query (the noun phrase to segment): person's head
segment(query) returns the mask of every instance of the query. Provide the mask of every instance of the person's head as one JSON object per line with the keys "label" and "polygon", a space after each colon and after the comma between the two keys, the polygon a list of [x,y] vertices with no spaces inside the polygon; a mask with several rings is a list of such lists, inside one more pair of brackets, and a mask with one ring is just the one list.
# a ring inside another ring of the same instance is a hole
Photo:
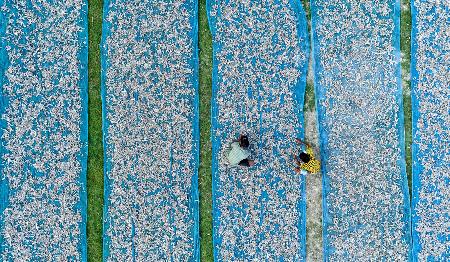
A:
{"label": "person's head", "polygon": [[249,141],[247,136],[246,135],[242,135],[240,138],[240,146],[243,148],[248,148],[249,146]]}
{"label": "person's head", "polygon": [[310,155],[304,152],[303,152],[301,153],[300,153],[299,157],[304,163],[308,163],[309,162],[311,158]]}

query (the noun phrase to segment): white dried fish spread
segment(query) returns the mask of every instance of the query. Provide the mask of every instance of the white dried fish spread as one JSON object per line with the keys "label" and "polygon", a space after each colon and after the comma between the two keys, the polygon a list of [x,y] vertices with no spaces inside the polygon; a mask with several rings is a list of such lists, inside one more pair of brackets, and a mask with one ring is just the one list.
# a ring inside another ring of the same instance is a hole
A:
{"label": "white dried fish spread", "polygon": [[410,252],[409,211],[409,199],[404,156],[404,133],[402,103],[402,94],[400,82],[399,27],[399,2],[388,0],[357,1],[353,0],[331,1],[320,0],[312,2],[312,15],[316,95],[318,110],[324,174],[324,259],[328,261],[408,261]]}
{"label": "white dried fish spread", "polygon": [[[302,105],[308,55],[307,25],[304,13],[300,13],[300,6],[294,6],[291,1],[209,1],[209,17],[213,33],[214,57],[212,128],[213,144],[214,243],[215,261],[295,261],[304,260],[305,241],[304,180],[294,173],[290,157],[295,137],[299,135],[302,128]],[[256,166],[249,169],[230,167],[224,156],[229,144],[242,133],[247,134],[251,144],[252,158],[257,161]]]}
{"label": "white dried fish spread", "polygon": [[412,213],[414,245],[413,254],[418,261],[444,261],[450,259],[450,118],[450,24],[450,2],[445,0],[436,1],[414,0],[412,4],[413,9],[412,50],[412,83],[413,137],[413,208]]}
{"label": "white dried fish spread", "polygon": [[106,202],[104,239],[105,243],[104,255],[108,261],[195,261],[198,254],[197,181],[197,136],[194,130],[197,126],[196,105],[196,25],[196,2],[191,0],[183,1],[138,1],[112,0],[105,2],[104,40],[102,44],[104,64],[103,71],[104,81],[103,85],[105,118],[104,140],[106,145]]}
{"label": "white dried fish spread", "polygon": [[1,10],[2,16],[1,51],[2,68],[1,91],[2,98],[1,110],[1,181],[1,248],[0,261],[66,261],[71,260],[82,261],[86,260],[86,193],[85,184],[87,153],[87,15],[87,1],[79,0],[55,1],[33,1],[10,0],[2,1]]}

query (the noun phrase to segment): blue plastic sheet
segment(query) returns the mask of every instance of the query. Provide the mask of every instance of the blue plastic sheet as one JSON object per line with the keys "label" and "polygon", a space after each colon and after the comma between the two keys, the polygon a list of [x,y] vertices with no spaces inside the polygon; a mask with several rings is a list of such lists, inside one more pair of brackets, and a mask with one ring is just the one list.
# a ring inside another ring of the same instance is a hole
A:
{"label": "blue plastic sheet", "polygon": [[450,17],[450,7],[446,1],[435,1],[415,0],[411,2],[412,14],[412,38],[411,67],[413,135],[412,155],[413,161],[412,213],[413,261],[450,261],[450,163],[449,159],[450,107],[450,62],[448,58],[450,42],[448,32]]}
{"label": "blue plastic sheet", "polygon": [[0,213],[0,256],[2,261],[25,260],[47,261],[54,260],[70,260],[87,261],[86,238],[86,179],[88,127],[87,118],[87,70],[88,58],[87,1],[80,1],[76,3],[54,2],[49,3],[0,0],[0,27],[0,104],[1,122],[0,172],[1,176]]}
{"label": "blue plastic sheet", "polygon": [[410,259],[411,246],[409,197],[405,164],[403,110],[400,71],[400,8],[399,1],[355,1],[351,0],[333,1],[320,0],[311,2],[313,41],[313,64],[315,75],[316,101],[320,136],[323,179],[323,225],[324,257],[325,261],[383,261],[387,260],[406,261]]}
{"label": "blue plastic sheet", "polygon": [[110,0],[104,2],[102,48],[102,76],[103,130],[105,191],[103,237],[103,260],[186,261],[199,261],[198,167],[199,157],[198,92],[198,10],[197,1],[134,1]]}
{"label": "blue plastic sheet", "polygon": [[[216,1],[207,1],[208,19],[213,38],[212,152],[213,192],[213,240],[215,261],[302,261],[306,258],[305,193],[305,178],[294,172],[292,155],[299,148],[295,146],[294,137],[303,137],[303,103],[309,54],[309,43],[306,16],[299,1]],[[252,158],[256,160],[256,165],[250,168],[229,166],[225,157],[229,144],[240,136],[238,134],[248,134],[251,146]]]}

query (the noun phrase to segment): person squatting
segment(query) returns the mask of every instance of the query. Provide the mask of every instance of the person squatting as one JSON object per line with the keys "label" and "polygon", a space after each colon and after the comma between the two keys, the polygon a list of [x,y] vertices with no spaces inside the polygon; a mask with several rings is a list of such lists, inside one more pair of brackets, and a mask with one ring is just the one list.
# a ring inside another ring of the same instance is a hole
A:
{"label": "person squatting", "polygon": [[[298,138],[295,139],[297,144],[301,146],[302,150],[299,154],[294,154],[293,157],[295,165],[295,172],[303,175],[312,174],[317,174],[320,170],[320,161],[315,158],[314,152],[312,146]],[[247,135],[243,135],[241,134],[239,138],[231,143],[229,148],[226,153],[226,156],[229,163],[232,166],[252,167],[256,164],[255,160],[251,159],[250,158],[251,153],[249,149],[250,143]]]}

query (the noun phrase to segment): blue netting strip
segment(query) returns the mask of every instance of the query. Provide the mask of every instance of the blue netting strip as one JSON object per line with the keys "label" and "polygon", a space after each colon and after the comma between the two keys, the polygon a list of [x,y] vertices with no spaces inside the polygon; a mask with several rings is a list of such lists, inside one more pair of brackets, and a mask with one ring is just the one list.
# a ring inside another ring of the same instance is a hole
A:
{"label": "blue netting strip", "polygon": [[[5,45],[3,40],[5,36],[7,23],[6,18],[4,12],[0,12],[0,118],[0,159],[3,159],[3,155],[5,154],[5,146],[3,136],[3,130],[6,126],[6,123],[4,123],[2,116],[7,106],[6,98],[3,93],[4,74],[8,63]],[[4,229],[4,211],[8,204],[8,198],[9,190],[8,183],[6,179],[3,174],[3,168],[4,164],[3,161],[0,161],[0,230]],[[0,233],[0,254],[5,254],[5,240],[3,234]],[[0,7],[4,6],[4,0],[0,0]]]}
{"label": "blue netting strip", "polygon": [[[411,0],[412,29],[411,36],[411,84],[413,141],[412,148],[413,177],[412,184],[412,213],[413,261],[450,261],[450,238],[449,227],[445,228],[445,224],[450,220],[450,208],[448,204],[450,183],[450,169],[448,145],[448,138],[450,127],[448,116],[450,112],[449,104],[450,96],[449,92],[450,88],[450,65],[445,55],[449,53],[448,48],[450,41],[448,37],[448,23],[450,19],[450,6],[445,6],[444,1]],[[442,113],[442,108],[435,105],[442,105],[447,112]],[[432,195],[434,200],[426,198]],[[428,14],[425,19],[424,13]]]}
{"label": "blue netting strip", "polygon": [[[217,53],[224,48],[222,44],[214,40],[217,34],[216,19],[222,15],[220,8],[215,15],[212,15],[212,9],[213,5],[219,5],[221,1],[210,0],[206,0],[207,15],[209,27],[213,37],[213,56],[212,79],[211,120],[212,161],[212,179],[213,225],[213,239],[214,261],[223,261],[219,250],[222,249],[223,239],[219,233],[219,229],[223,215],[218,203],[220,197],[224,197],[224,193],[220,189],[220,177],[225,177],[228,175],[219,172],[219,165],[218,161],[220,148],[226,146],[226,141],[222,138],[226,135],[217,134],[221,126],[218,119],[219,115],[218,90],[221,77],[218,71],[218,66]],[[295,105],[298,115],[297,115],[301,128],[296,128],[297,137],[304,137],[303,120],[304,94],[305,90],[309,55],[309,40],[308,29],[306,14],[300,1],[298,0],[289,0],[290,7],[286,7],[295,11],[297,18],[297,37],[308,40],[300,44],[301,51],[305,53],[306,57],[306,61],[299,70],[301,73],[294,91]],[[300,214],[300,218],[298,222],[298,239],[300,239],[301,246],[296,258],[302,260],[306,259],[306,199],[305,178],[301,175],[299,178],[301,186],[301,200],[296,204]],[[236,246],[234,252],[239,253],[240,259],[253,259],[249,257],[245,258],[244,251],[238,249],[242,248]],[[270,255],[257,251],[257,255],[263,257]],[[273,157],[281,157],[279,154]],[[280,256],[279,260],[284,260]],[[262,214],[266,211],[261,210]],[[272,1],[278,3],[280,1]]]}
{"label": "blue netting strip", "polygon": [[[79,35],[80,51],[78,55],[80,78],[79,83],[81,100],[80,131],[80,136],[81,147],[77,159],[81,165],[81,172],[79,175],[78,183],[80,186],[80,200],[74,208],[80,210],[81,216],[81,220],[79,224],[80,237],[78,247],[81,261],[87,261],[87,239],[86,235],[87,213],[87,183],[86,179],[87,171],[88,145],[88,0],[83,0],[82,7],[77,26],[81,28]],[[6,12],[0,12],[0,116],[2,116],[8,106],[8,99],[3,92],[3,88],[5,71],[9,64],[5,40],[6,27],[8,23],[6,15]],[[7,179],[3,173],[5,162],[0,161],[0,229],[3,230],[4,226],[4,210],[8,207],[9,203],[8,196],[10,192]],[[0,135],[1,139],[0,150],[0,158],[1,160],[6,152],[5,148],[6,142],[3,138],[3,130],[7,127],[7,123],[2,118],[0,121]],[[3,232],[0,236],[0,254],[5,258],[10,256],[7,254]],[[4,7],[6,1],[0,0],[0,7]]]}
{"label": "blue netting strip", "polygon": [[107,175],[106,174],[107,170],[111,170],[111,162],[107,156],[106,152],[107,150],[107,131],[109,127],[109,123],[106,117],[106,70],[108,65],[106,43],[106,39],[110,32],[110,25],[106,20],[109,10],[110,0],[105,0],[103,5],[102,22],[102,36],[100,45],[101,55],[101,89],[102,111],[102,139],[104,162],[103,166],[104,174],[104,186],[103,219],[102,242],[103,248],[103,261],[107,261],[109,254],[110,238],[105,232],[109,227],[108,210],[109,204],[110,206],[109,198],[111,183]]}
{"label": "blue netting strip", "polygon": [[[192,83],[195,90],[194,105],[193,129],[194,144],[192,154],[196,156],[194,165],[195,173],[192,177],[191,184],[191,191],[189,201],[189,210],[192,211],[192,217],[194,224],[191,232],[193,244],[192,257],[188,261],[200,261],[200,247],[199,224],[199,202],[198,179],[198,171],[200,150],[199,111],[199,77],[198,79],[199,69],[198,30],[198,2],[194,0],[194,4],[190,5],[191,8],[195,9],[192,16],[190,22],[192,26],[191,35],[193,45],[195,49],[192,55],[192,60],[188,63],[193,66]],[[107,94],[106,79],[106,71],[109,66],[108,56],[107,55],[108,47],[105,42],[110,33],[110,29],[113,25],[108,22],[106,18],[111,10],[110,8],[112,0],[105,0],[103,8],[102,38],[100,47],[101,51],[101,88],[102,110],[103,149],[104,151],[104,195],[103,218],[103,261],[107,261],[110,256],[111,240],[106,232],[110,227],[110,222],[108,208],[114,204],[109,201],[111,189],[111,181],[107,175],[107,171],[110,170],[113,163],[107,154],[107,149],[110,145],[107,139],[109,126],[110,124],[106,117],[107,111],[106,98]],[[134,252],[133,250],[133,257],[136,258]]]}
{"label": "blue netting strip", "polygon": [[80,157],[81,167],[80,181],[81,185],[80,200],[79,208],[81,209],[82,221],[80,225],[82,238],[80,243],[81,247],[82,261],[87,261],[87,237],[86,233],[87,227],[87,172],[88,150],[88,45],[89,47],[88,40],[89,39],[88,32],[88,0],[83,0],[84,5],[82,9],[81,18],[79,24],[80,28],[84,28],[79,35],[79,40],[82,44],[81,52],[79,53],[80,69],[80,84],[82,105],[81,126],[81,145],[82,145]]}
{"label": "blue netting strip", "polygon": [[[323,192],[322,196],[323,214],[323,247],[324,261],[329,261],[337,252],[330,239],[335,239],[339,237],[329,232],[328,228],[332,223],[335,229],[340,224],[335,222],[330,215],[330,208],[335,213],[339,210],[339,206],[331,206],[327,201],[327,196],[335,190],[333,183],[329,177],[327,167],[331,165],[329,162],[330,157],[334,155],[334,161],[339,154],[339,149],[331,149],[329,146],[329,138],[330,134],[326,123],[332,120],[327,115],[327,109],[341,106],[332,100],[327,100],[326,94],[330,91],[327,86],[321,85],[320,81],[324,78],[337,73],[336,71],[324,69],[321,64],[327,55],[327,50],[332,50],[333,45],[333,41],[338,35],[326,40],[322,41],[317,30],[318,26],[323,26],[323,17],[320,17],[319,12],[323,15],[327,11],[333,10],[341,7],[352,8],[350,1],[341,1],[340,5],[335,5],[331,2],[323,1],[311,1],[312,37],[313,48],[312,46],[313,60],[314,80],[316,100],[316,108],[318,111],[318,125],[320,141],[323,179]],[[395,113],[398,120],[396,125],[398,140],[398,148],[402,157],[396,162],[401,172],[400,177],[400,181],[392,181],[392,183],[398,183],[402,191],[403,199],[403,203],[401,207],[403,215],[401,221],[402,225],[401,239],[406,247],[405,256],[409,257],[411,256],[410,205],[405,162],[404,123],[403,103],[402,99],[400,57],[400,0],[390,1],[389,6],[394,11],[392,16],[394,27],[394,32],[391,41],[394,50],[393,53],[397,62],[395,69],[396,90],[395,95],[399,110]],[[347,259],[352,259],[353,254],[347,252],[338,254]],[[330,102],[330,107],[326,108],[321,104],[325,101]],[[329,10],[323,10],[326,4],[330,5]],[[341,119],[333,119],[337,122],[344,121]],[[339,15],[334,19],[342,19]],[[347,41],[347,45],[351,45],[351,41]],[[346,20],[351,21],[347,15]],[[358,225],[363,227],[366,225]]]}

